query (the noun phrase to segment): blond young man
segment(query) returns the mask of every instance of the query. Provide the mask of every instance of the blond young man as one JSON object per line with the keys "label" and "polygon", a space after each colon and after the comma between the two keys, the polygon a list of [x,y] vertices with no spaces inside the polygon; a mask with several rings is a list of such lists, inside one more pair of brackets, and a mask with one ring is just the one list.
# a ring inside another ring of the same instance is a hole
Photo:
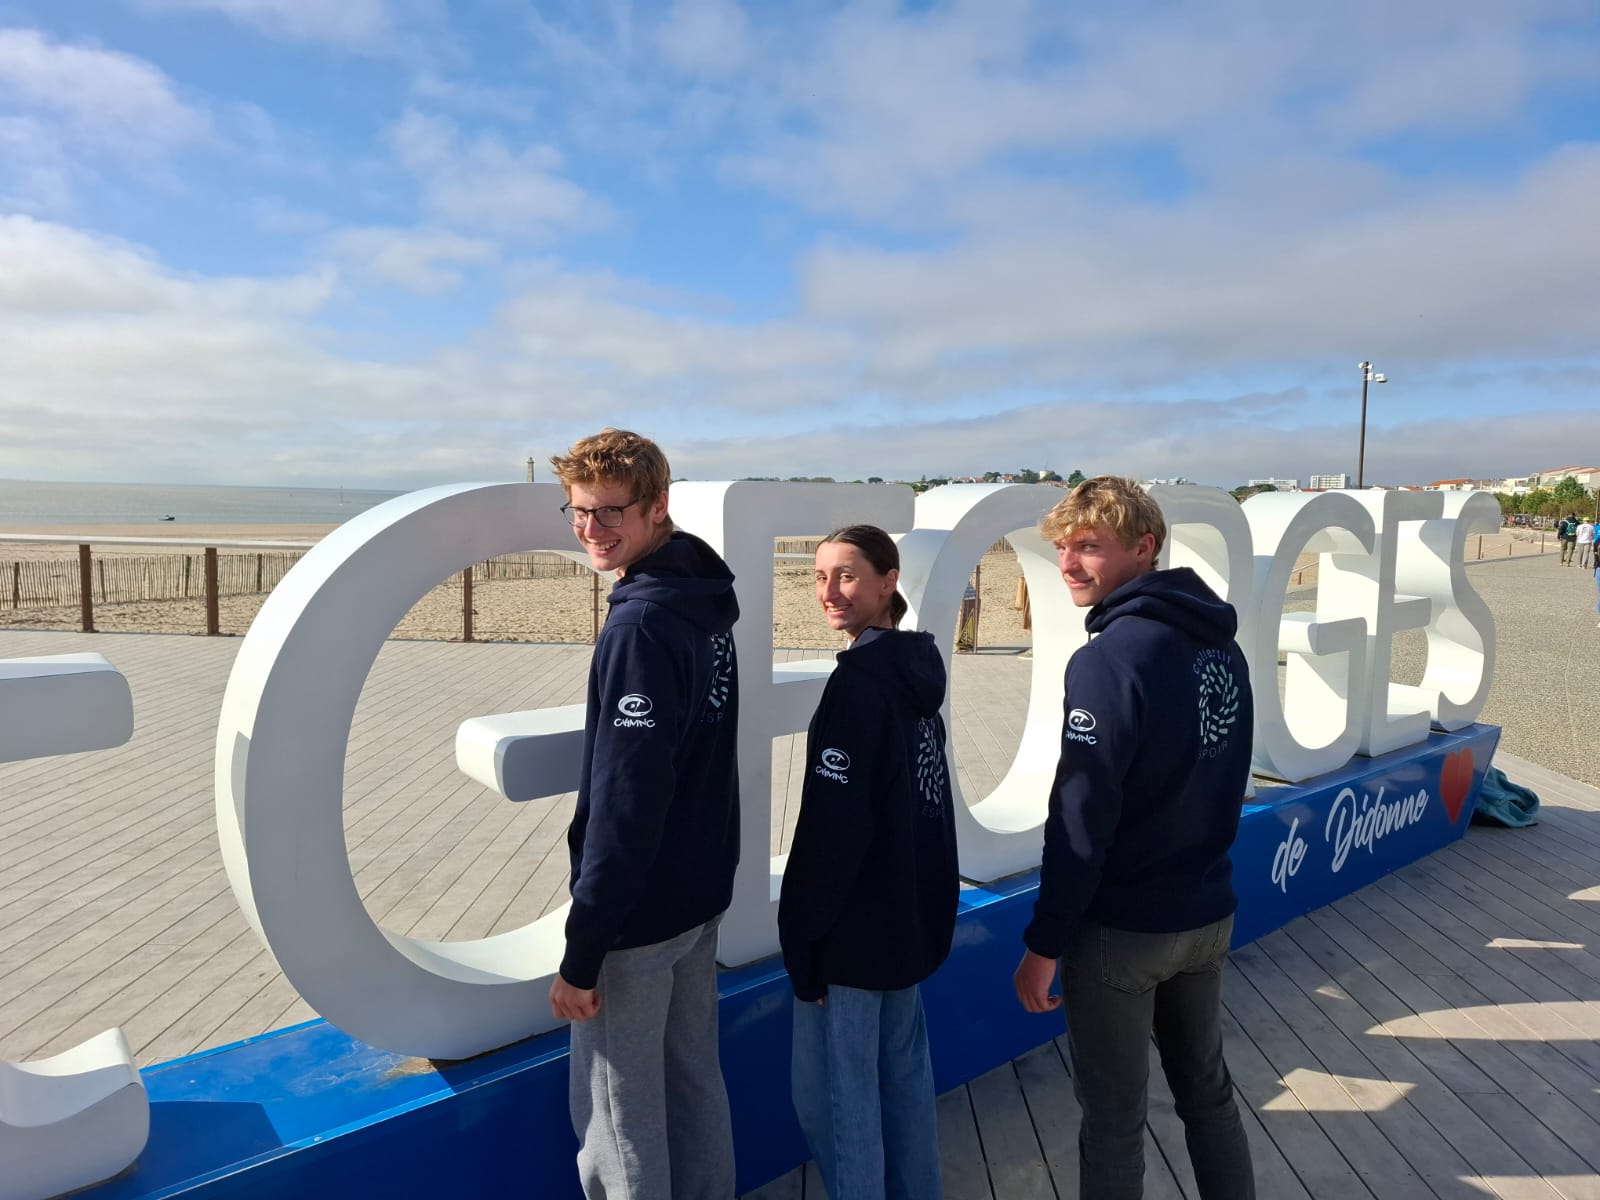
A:
{"label": "blond young man", "polygon": [[[1039,529],[1058,549],[1060,571],[1076,606],[1089,608],[1085,626],[1094,637],[1070,659],[1066,676],[1062,752],[1049,803],[1038,900],[1014,981],[1019,1000],[1030,1013],[1065,1006],[1074,1079],[1082,1109],[1079,1149],[1081,1194],[1099,1200],[1137,1200],[1142,1194],[1149,1044],[1153,1032],[1181,1119],[1202,1200],[1249,1200],[1255,1196],[1251,1159],[1222,1051],[1219,987],[1236,905],[1228,853],[1235,836],[1248,775],[1253,711],[1246,661],[1234,641],[1237,616],[1193,571],[1154,569],[1167,527],[1155,501],[1132,480],[1103,476],[1083,482],[1043,518]],[[1060,963],[1061,995],[1049,994]]]}
{"label": "blond young man", "polygon": [[560,972],[549,993],[553,1013],[571,1026],[569,1102],[579,1146],[578,1170],[585,1196],[653,1200],[730,1200],[735,1186],[729,1106],[718,1060],[716,925],[730,902],[738,855],[737,678],[731,629],[738,616],[732,573],[702,540],[675,530],[668,514],[669,464],[656,443],[631,432],[607,428],[550,460],[568,496],[563,509],[596,571],[616,573],[608,617],[597,641],[589,676],[582,772],[569,841],[572,899]]}

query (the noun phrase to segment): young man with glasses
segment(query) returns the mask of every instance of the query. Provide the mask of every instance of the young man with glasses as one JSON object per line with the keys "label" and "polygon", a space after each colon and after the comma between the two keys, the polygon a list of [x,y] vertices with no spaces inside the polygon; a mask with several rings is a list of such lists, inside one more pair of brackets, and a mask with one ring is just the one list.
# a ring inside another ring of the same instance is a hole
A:
{"label": "young man with glasses", "polygon": [[738,855],[737,678],[731,629],[739,614],[730,569],[705,542],[675,529],[668,514],[669,464],[656,443],[628,431],[605,429],[550,460],[569,498],[563,509],[595,570],[616,573],[608,617],[597,641],[589,676],[582,772],[569,840],[572,898],[564,957],[549,997],[554,1015],[572,1022],[569,1095],[583,1193],[590,1198],[730,1200],[735,1187],[729,1107],[719,1065],[715,950],[717,923],[730,902]]}

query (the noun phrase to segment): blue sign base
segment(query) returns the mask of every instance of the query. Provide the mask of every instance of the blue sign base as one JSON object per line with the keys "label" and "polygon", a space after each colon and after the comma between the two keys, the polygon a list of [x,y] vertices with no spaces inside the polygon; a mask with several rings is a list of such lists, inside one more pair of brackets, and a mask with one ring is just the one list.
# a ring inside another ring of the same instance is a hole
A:
{"label": "blue sign base", "polygon": [[[337,1200],[353,1195],[521,1195],[554,1200],[580,1197],[573,1164],[576,1146],[566,1112],[567,1034],[562,1030],[453,1065],[374,1051],[319,1020],[149,1068],[143,1073],[152,1106],[149,1146],[130,1172],[83,1194],[98,1200],[155,1200],[162,1197]],[[1376,759],[1356,759],[1342,771],[1300,786],[1267,788],[1245,808],[1233,854],[1239,905],[1234,944],[1244,944],[1459,838],[1465,831],[1500,730],[1479,724]],[[1062,1014],[1028,1015],[1017,1004],[1010,984],[1037,887],[1037,872],[964,891],[951,958],[923,988],[939,1091],[976,1077],[1063,1032]],[[791,993],[777,958],[722,974],[721,1058],[732,1102],[740,1191],[751,1190],[799,1165],[807,1156],[788,1098]]]}

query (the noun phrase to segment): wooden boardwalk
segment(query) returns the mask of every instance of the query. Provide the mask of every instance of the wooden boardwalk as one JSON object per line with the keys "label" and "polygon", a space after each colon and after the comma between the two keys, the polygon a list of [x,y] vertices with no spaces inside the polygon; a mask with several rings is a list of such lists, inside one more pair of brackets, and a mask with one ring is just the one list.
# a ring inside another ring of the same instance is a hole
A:
{"label": "wooden boardwalk", "polygon": [[[1474,828],[1465,841],[1235,953],[1226,977],[1228,1057],[1245,1107],[1262,1197],[1600,1197],[1600,792],[1504,754],[1496,762],[1543,796],[1543,823],[1524,832]],[[212,820],[215,717],[238,640],[0,631],[0,657],[97,650],[129,677],[138,727],[128,746],[96,754],[0,765],[0,1059],[48,1055],[114,1024],[123,1026],[142,1064],[258,1033],[310,1016],[238,913],[222,872]],[[347,760],[346,832],[358,886],[369,908],[386,927],[427,937],[476,937],[525,923],[565,897],[567,796],[515,806],[486,793],[454,770],[453,729],[465,716],[581,701],[588,647],[394,642],[380,656],[359,707]],[[946,1194],[952,1200],[1076,1197],[1075,1108],[1062,1045],[1050,1044],[940,1099]],[[1003,773],[1022,728],[1026,664],[1009,654],[957,658],[953,739],[959,776],[979,795]],[[1154,1067],[1146,1195],[1195,1197],[1179,1124]],[[774,852],[793,826],[788,792],[802,752],[796,737],[774,742]],[[822,1195],[799,1171],[757,1193],[766,1200]]]}
{"label": "wooden boardwalk", "polygon": [[[1600,1186],[1600,792],[1504,754],[1496,763],[1542,795],[1542,821],[1526,831],[1473,828],[1464,841],[1234,953],[1225,975],[1225,1037],[1263,1198],[1417,1200],[1434,1197],[1598,1198]],[[1052,1200],[1078,1197],[1075,1141],[1077,1117],[1063,1038],[940,1098],[940,1132],[947,1200]],[[1156,1200],[1197,1197],[1178,1118],[1151,1051],[1152,1102],[1146,1151],[1146,1196]],[[825,1193],[807,1168],[754,1193],[761,1200],[814,1200]]]}

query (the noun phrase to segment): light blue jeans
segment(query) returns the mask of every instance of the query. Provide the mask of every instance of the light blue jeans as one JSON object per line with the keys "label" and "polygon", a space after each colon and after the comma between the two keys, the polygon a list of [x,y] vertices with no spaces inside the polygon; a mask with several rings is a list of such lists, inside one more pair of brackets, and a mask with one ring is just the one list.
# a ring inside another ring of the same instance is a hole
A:
{"label": "light blue jeans", "polygon": [[941,1194],[935,1097],[923,1008],[917,987],[893,991],[874,991],[830,985],[824,1005],[795,1001],[792,1058],[792,1088],[795,1110],[830,1200],[938,1200]]}

